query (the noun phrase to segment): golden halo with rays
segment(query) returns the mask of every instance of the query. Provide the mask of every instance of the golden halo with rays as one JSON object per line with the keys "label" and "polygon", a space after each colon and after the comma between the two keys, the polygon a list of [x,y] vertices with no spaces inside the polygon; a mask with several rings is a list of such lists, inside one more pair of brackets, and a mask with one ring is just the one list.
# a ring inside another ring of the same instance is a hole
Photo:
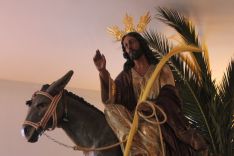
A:
{"label": "golden halo with rays", "polygon": [[139,23],[135,26],[134,27],[133,17],[128,15],[129,14],[126,14],[123,20],[124,26],[125,26],[124,30],[122,30],[117,26],[107,27],[107,29],[108,33],[109,33],[114,37],[116,41],[121,41],[122,37],[126,34],[130,32],[137,32],[141,33],[144,32],[147,26],[151,20],[151,17],[148,11],[146,14],[140,17]]}

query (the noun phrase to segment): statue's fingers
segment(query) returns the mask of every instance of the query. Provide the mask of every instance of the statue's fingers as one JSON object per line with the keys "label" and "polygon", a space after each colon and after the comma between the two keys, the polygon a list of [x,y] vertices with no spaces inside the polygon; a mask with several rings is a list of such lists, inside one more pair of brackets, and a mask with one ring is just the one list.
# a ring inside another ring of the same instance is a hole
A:
{"label": "statue's fingers", "polygon": [[106,62],[105,56],[102,54],[101,56],[104,61]]}
{"label": "statue's fingers", "polygon": [[95,61],[101,58],[101,54],[98,48],[96,51],[96,53],[93,59]]}

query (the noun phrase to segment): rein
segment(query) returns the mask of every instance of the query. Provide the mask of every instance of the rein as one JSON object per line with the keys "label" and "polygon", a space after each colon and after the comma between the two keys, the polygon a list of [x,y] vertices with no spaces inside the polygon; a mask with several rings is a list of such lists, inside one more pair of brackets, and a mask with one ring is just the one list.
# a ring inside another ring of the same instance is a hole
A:
{"label": "rein", "polygon": [[[56,109],[59,102],[62,96],[63,92],[62,90],[58,95],[57,95],[53,97],[49,94],[46,92],[40,91],[36,91],[38,92],[35,92],[34,96],[38,95],[42,95],[50,99],[51,101],[49,107],[44,115],[40,121],[36,123],[31,121],[25,120],[24,125],[29,125],[35,128],[36,130],[40,128],[44,131],[46,126],[48,122],[52,115],[53,122],[52,126],[53,127],[48,130],[54,130],[57,125],[58,122],[57,119]],[[165,113],[159,108],[161,107],[155,107],[154,104],[148,101],[143,101],[145,102],[141,102],[141,104],[146,104],[150,106],[153,112],[150,116],[146,116],[144,115],[138,110],[139,116],[140,116],[145,120],[153,124],[161,124],[166,122],[167,118]],[[120,145],[125,142],[126,142],[128,137],[127,136],[124,140],[111,145],[109,145],[102,147],[95,148],[83,147],[78,145],[74,146],[67,145],[59,141],[58,141],[47,134],[44,133],[45,136],[49,139],[58,144],[67,148],[72,148],[73,150],[86,151],[84,152],[94,151],[98,151],[107,150],[111,148],[113,148]],[[162,114],[164,116],[164,120],[160,122],[154,122],[147,119],[150,118],[153,116],[155,116],[156,112],[155,108],[159,109],[159,110]],[[65,106],[65,112],[67,117],[67,109]]]}
{"label": "rein", "polygon": [[127,141],[127,138],[124,139],[124,140],[111,145],[109,145],[102,147],[95,148],[83,147],[78,145],[74,146],[68,145],[56,140],[56,139],[52,137],[47,134],[44,133],[45,136],[49,139],[58,144],[67,148],[74,149],[72,150],[77,150],[86,152],[95,151],[101,151],[110,149],[118,146]]}
{"label": "rein", "polygon": [[[28,125],[34,127],[37,131],[37,129],[42,128],[43,131],[45,131],[45,128],[48,122],[52,115],[53,122],[52,126],[53,127],[48,130],[54,130],[57,125],[57,118],[56,109],[59,102],[62,96],[63,91],[62,91],[57,95],[54,97],[53,97],[49,94],[46,92],[40,91],[36,91],[38,92],[35,92],[34,96],[38,95],[42,95],[50,99],[51,101],[50,105],[46,112],[40,121],[36,123],[31,121],[25,120],[26,121],[22,124],[24,125]],[[120,142],[114,143],[116,144],[109,145],[102,147],[96,148],[92,148],[82,147],[78,145],[74,146],[70,146],[58,141],[47,134],[44,133],[45,136],[49,139],[58,144],[68,148],[72,148],[74,150],[79,150],[87,152],[90,151],[100,151],[109,149],[118,146],[127,141],[127,138],[124,140]],[[65,113],[67,117],[67,109],[65,106]]]}
{"label": "rein", "polygon": [[[165,123],[167,120],[167,116],[163,110],[160,107],[149,101],[144,101],[138,104],[139,105],[144,105],[149,106],[152,111],[153,112],[149,115],[145,115],[141,113],[140,109],[137,110],[138,113],[140,117],[144,119],[146,122],[157,125]],[[83,152],[97,151],[101,151],[110,149],[118,146],[127,141],[128,136],[126,136],[123,140],[111,145],[106,145],[108,146],[94,148],[84,147],[78,145],[74,146],[68,145],[61,142],[52,137],[47,134],[44,133],[44,134],[47,138],[60,145],[64,147],[69,148],[74,150],[85,151]],[[162,121],[158,121],[156,113],[156,108],[162,115],[163,119]],[[150,118],[154,117],[156,118],[156,121],[153,121],[148,118]],[[159,131],[161,131],[160,128]]]}

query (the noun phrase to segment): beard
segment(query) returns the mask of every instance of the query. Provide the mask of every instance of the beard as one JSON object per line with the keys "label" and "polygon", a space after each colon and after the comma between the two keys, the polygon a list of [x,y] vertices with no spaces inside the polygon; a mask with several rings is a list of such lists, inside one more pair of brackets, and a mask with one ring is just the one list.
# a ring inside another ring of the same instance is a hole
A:
{"label": "beard", "polygon": [[131,60],[137,60],[138,59],[144,54],[142,49],[140,48],[137,50],[135,50],[130,53],[129,56]]}

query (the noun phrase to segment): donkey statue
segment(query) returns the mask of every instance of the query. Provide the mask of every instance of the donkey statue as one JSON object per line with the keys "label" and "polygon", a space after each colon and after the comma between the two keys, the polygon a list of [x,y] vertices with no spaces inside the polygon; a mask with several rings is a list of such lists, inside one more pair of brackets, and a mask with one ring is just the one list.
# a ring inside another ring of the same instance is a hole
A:
{"label": "donkey statue", "polygon": [[[118,142],[118,140],[114,133],[108,124],[103,113],[92,105],[87,102],[82,98],[64,89],[67,84],[70,80],[73,74],[73,71],[70,71],[61,78],[54,82],[50,85],[43,85],[40,91],[35,92],[30,100],[26,102],[29,110],[22,128],[24,135],[28,142],[32,143],[37,142],[40,135],[44,132],[48,130],[52,130],[57,127],[62,128],[65,132],[75,144],[83,147],[90,148],[96,148],[108,146],[114,144]],[[117,146],[103,150],[96,150],[89,152],[85,151],[84,153],[96,156],[119,156],[123,155],[120,146]]]}

